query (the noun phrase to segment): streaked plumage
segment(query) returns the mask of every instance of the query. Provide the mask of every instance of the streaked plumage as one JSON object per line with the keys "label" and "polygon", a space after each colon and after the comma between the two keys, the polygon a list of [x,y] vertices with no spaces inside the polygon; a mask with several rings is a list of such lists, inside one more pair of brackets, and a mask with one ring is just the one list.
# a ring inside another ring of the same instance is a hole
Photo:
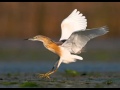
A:
{"label": "streaked plumage", "polygon": [[49,75],[50,75],[56,71],[59,67],[61,63],[65,63],[67,64],[73,62],[75,62],[77,60],[82,60],[84,59],[80,56],[76,54],[80,54],[82,49],[87,43],[89,40],[95,38],[95,37],[103,35],[107,33],[108,32],[108,28],[105,26],[99,28],[87,29],[86,30],[87,24],[87,19],[81,14],[83,13],[81,13],[75,9],[69,16],[62,21],[61,26],[61,37],[59,41],[57,42],[52,41],[51,39],[47,37],[42,35],[38,35],[32,38],[27,39],[29,40],[36,41],[42,41],[45,47],[49,50],[56,54],[60,57],[58,61],[55,64],[52,69],[52,70],[47,73],[43,74],[40,74],[40,77],[49,78],[50,78]]}

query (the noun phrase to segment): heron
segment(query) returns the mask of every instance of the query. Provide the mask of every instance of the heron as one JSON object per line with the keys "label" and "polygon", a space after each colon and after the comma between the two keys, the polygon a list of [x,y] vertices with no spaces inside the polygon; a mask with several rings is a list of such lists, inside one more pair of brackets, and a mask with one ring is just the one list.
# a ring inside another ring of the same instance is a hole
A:
{"label": "heron", "polygon": [[68,63],[76,62],[78,60],[84,60],[82,59],[84,58],[79,55],[82,51],[83,47],[85,47],[85,46],[89,40],[90,40],[96,37],[106,34],[108,32],[108,28],[107,26],[103,26],[98,28],[86,29],[87,25],[87,20],[85,16],[79,11],[76,9],[74,9],[67,18],[64,19],[61,24],[61,36],[58,42],[54,41],[48,37],[41,35],[37,35],[31,38],[26,39],[28,40],[35,41],[40,41],[44,43],[42,44],[46,47],[45,48],[58,55],[59,57],[59,58],[55,64],[54,65],[52,69],[46,73],[42,74],[39,74],[39,77],[44,78],[50,79],[50,75],[56,72],[58,69],[61,63],[70,64]]}

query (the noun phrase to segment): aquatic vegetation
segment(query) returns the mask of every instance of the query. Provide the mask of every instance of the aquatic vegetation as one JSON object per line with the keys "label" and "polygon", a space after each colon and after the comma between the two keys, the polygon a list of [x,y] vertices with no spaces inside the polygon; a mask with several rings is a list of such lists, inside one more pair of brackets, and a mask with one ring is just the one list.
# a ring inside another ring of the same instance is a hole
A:
{"label": "aquatic vegetation", "polygon": [[18,84],[18,82],[1,82],[0,84],[7,86],[9,85]]}
{"label": "aquatic vegetation", "polygon": [[79,76],[81,74],[79,72],[74,70],[66,69],[65,71],[65,75],[71,76],[76,77],[74,76]]}
{"label": "aquatic vegetation", "polygon": [[113,81],[111,80],[107,80],[102,83],[105,83],[106,85],[110,85],[113,84]]}
{"label": "aquatic vegetation", "polygon": [[38,87],[39,85],[38,84],[34,82],[27,81],[25,82],[21,84],[20,83],[20,87]]}
{"label": "aquatic vegetation", "polygon": [[95,84],[95,88],[103,88],[103,85],[101,84],[97,84],[99,83]]}
{"label": "aquatic vegetation", "polygon": [[[28,87],[33,88],[75,88],[73,87],[78,88],[118,88],[120,84],[120,77],[119,79],[120,73],[118,72],[113,72],[115,73],[109,72],[110,73],[102,72],[79,72],[75,70],[67,69],[65,71],[61,73],[62,72],[59,72],[55,74],[54,73],[54,78],[49,79],[51,80],[43,79],[37,79],[39,78],[35,77],[35,74],[33,73],[17,73],[19,72],[11,73],[2,73],[0,76],[1,80],[0,78],[0,87],[9,88],[15,88],[13,87],[22,88],[30,88]],[[11,75],[10,76],[10,77],[7,76]],[[60,73],[62,74],[59,74]]]}
{"label": "aquatic vegetation", "polygon": [[13,75],[11,73],[7,73],[6,75],[7,77],[11,77]]}

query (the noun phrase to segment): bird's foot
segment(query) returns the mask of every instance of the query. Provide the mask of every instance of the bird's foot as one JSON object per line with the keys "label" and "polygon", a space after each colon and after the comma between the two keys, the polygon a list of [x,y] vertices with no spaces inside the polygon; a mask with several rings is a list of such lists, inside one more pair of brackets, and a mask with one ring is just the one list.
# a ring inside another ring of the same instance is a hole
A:
{"label": "bird's foot", "polygon": [[38,75],[40,79],[41,78],[51,79],[50,76],[50,75],[54,73],[57,69],[56,70],[50,71],[44,74],[40,74]]}
{"label": "bird's foot", "polygon": [[39,74],[39,77],[42,78],[50,79],[50,74],[48,73],[44,73],[46,74]]}

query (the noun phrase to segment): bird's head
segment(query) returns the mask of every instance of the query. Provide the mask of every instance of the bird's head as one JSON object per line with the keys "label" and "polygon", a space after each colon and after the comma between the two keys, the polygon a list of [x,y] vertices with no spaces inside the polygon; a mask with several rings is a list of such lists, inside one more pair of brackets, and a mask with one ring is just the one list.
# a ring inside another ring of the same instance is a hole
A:
{"label": "bird's head", "polygon": [[42,35],[38,35],[36,36],[35,36],[31,38],[30,38],[26,40],[37,41],[42,41],[42,43],[45,38],[46,37]]}

